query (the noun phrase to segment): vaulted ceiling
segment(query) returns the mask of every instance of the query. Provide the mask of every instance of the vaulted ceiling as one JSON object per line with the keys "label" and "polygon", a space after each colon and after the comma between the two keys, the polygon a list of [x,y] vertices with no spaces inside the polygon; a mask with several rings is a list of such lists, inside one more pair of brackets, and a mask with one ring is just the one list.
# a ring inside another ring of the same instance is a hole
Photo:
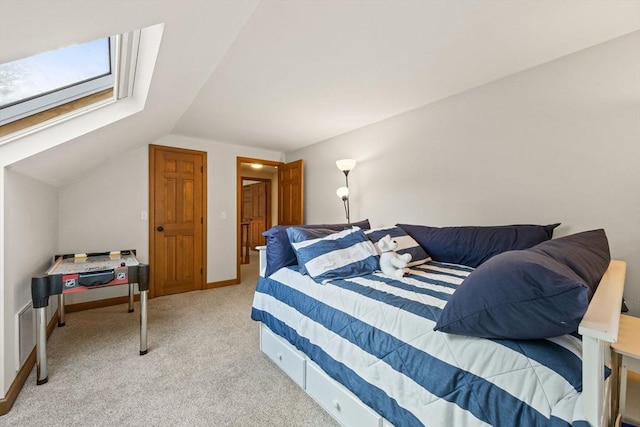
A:
{"label": "vaulted ceiling", "polygon": [[[127,149],[148,144],[169,133],[284,152],[309,145],[433,102],[640,29],[640,1],[526,1],[437,1],[224,1],[202,0],[169,1],[59,0],[54,1],[0,0],[0,61],[6,62],[44,51],[164,22],[165,29],[145,110],[126,119],[94,131],[14,165],[17,170],[58,186],[103,160]],[[52,160],[63,157],[83,166],[67,175],[49,166]]]}

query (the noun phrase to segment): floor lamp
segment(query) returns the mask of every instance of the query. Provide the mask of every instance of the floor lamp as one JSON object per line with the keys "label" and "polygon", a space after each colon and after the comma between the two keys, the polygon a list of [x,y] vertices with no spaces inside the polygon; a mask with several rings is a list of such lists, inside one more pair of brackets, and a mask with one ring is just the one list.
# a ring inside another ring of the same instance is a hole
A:
{"label": "floor lamp", "polygon": [[344,173],[345,177],[345,186],[337,189],[336,193],[343,202],[347,221],[350,225],[349,191],[348,178],[349,172],[355,168],[356,164],[356,160],[352,159],[343,159],[336,161],[336,167]]}

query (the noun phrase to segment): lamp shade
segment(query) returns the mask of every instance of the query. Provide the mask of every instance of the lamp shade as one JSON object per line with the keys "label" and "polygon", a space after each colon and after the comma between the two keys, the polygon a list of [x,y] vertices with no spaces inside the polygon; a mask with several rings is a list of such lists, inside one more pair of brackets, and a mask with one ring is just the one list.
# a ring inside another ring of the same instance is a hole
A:
{"label": "lamp shade", "polygon": [[336,192],[339,198],[344,199],[348,198],[349,192],[348,188],[346,187],[339,187]]}
{"label": "lamp shade", "polygon": [[335,162],[339,170],[343,171],[350,171],[354,169],[356,165],[356,160],[352,159],[342,159]]}

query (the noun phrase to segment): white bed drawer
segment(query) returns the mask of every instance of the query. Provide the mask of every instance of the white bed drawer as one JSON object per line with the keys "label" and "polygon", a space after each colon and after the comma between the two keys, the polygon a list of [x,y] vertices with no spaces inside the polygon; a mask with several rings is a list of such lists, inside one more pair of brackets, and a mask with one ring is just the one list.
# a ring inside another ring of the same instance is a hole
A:
{"label": "white bed drawer", "polygon": [[373,427],[379,427],[381,423],[381,417],[371,409],[365,405],[346,388],[329,377],[316,365],[312,361],[307,361],[306,391],[310,395],[330,414],[344,426]]}
{"label": "white bed drawer", "polygon": [[291,378],[301,387],[305,389],[305,359],[304,354],[300,353],[281,337],[276,335],[265,325],[261,323],[260,336],[260,349],[272,360]]}

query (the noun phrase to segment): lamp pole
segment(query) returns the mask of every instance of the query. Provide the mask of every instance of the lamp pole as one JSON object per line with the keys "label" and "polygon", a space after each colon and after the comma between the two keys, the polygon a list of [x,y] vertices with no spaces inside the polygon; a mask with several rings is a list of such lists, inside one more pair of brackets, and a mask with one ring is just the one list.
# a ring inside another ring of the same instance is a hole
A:
{"label": "lamp pole", "polygon": [[344,173],[345,177],[345,187],[339,188],[337,192],[338,196],[340,197],[344,204],[347,223],[350,224],[350,216],[349,195],[349,191],[348,176],[350,171],[354,169],[356,164],[356,160],[350,159],[344,159],[336,161],[336,167]]}
{"label": "lamp pole", "polygon": [[348,184],[348,175],[350,171],[348,170],[344,170],[346,189],[347,187],[347,195],[343,200],[343,201],[345,205],[345,210],[347,222],[347,224],[350,224],[350,210],[348,192],[349,185]]}

